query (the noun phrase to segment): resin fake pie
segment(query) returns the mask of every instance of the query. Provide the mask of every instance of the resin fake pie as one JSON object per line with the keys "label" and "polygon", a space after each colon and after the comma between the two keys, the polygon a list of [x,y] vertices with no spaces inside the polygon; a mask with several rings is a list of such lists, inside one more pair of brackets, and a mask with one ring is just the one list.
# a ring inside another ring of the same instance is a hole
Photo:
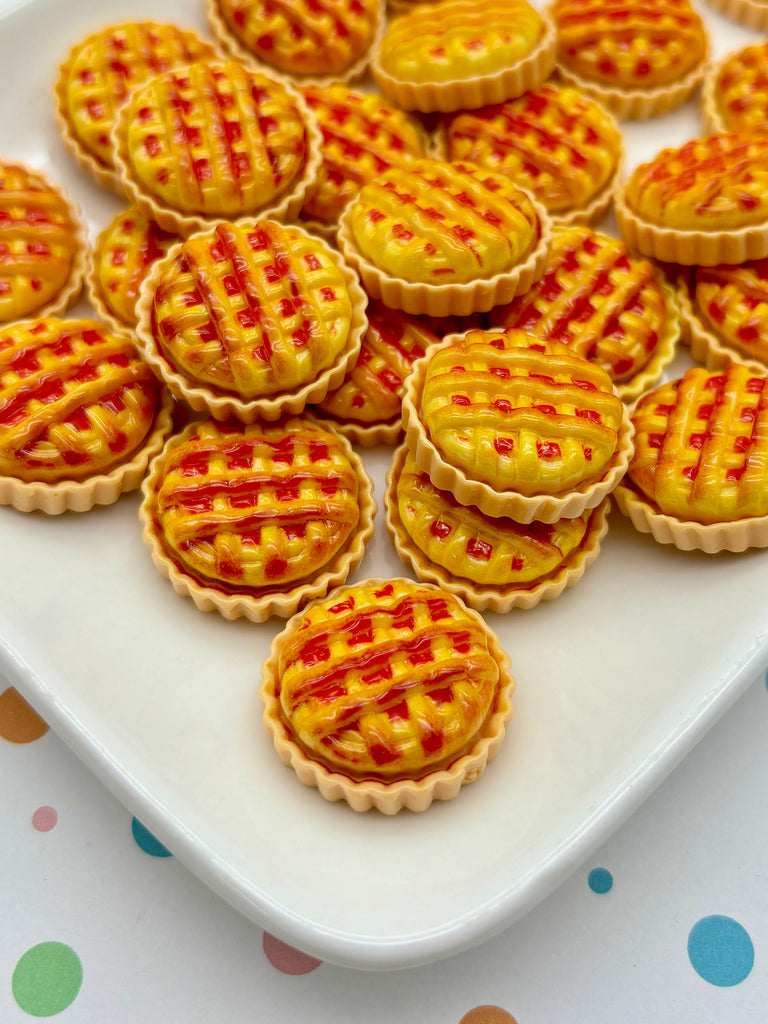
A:
{"label": "resin fake pie", "polygon": [[503,613],[513,608],[530,609],[543,600],[552,600],[577,582],[599,553],[601,540],[607,530],[610,499],[606,499],[595,509],[549,524],[534,521],[526,525],[505,517],[490,517],[473,506],[461,505],[449,492],[437,489],[403,444],[396,452],[388,475],[385,499],[387,528],[404,563],[422,580],[440,585],[479,611],[488,610]]}
{"label": "resin fake pie", "polygon": [[25,166],[0,160],[0,324],[30,316],[50,315],[65,309],[75,301],[81,291],[88,249],[86,229],[76,205],[64,195],[60,188],[39,171]]}
{"label": "resin fake pie", "polygon": [[706,0],[709,6],[731,19],[741,24],[765,33],[768,29],[768,2],[764,0]]}
{"label": "resin fake pie", "polygon": [[[763,128],[768,120],[768,42],[760,42],[743,48],[731,54],[708,71],[702,86],[702,111],[708,130],[718,132],[746,131]],[[768,2],[765,7],[768,16]]]}
{"label": "resin fake pie", "polygon": [[235,62],[219,63],[202,61],[153,77],[133,91],[121,110],[114,130],[115,156],[123,187],[130,199],[168,231],[187,235],[218,220],[260,215],[291,218],[300,208],[320,162],[319,135],[313,118],[299,93],[289,85]]}
{"label": "resin fake pie", "polygon": [[423,3],[391,19],[383,39],[375,49],[371,64],[372,74],[382,94],[402,109],[447,112],[478,107],[516,97],[542,84],[553,70],[557,38],[549,15],[535,9],[524,0],[443,0],[439,4]]}
{"label": "resin fake pie", "polygon": [[720,372],[694,366],[681,378],[659,386],[640,398],[632,414],[635,430],[635,451],[628,469],[628,485],[617,489],[617,502],[638,528],[660,540],[684,548],[699,548],[708,552],[768,545],[768,379],[741,364],[731,363]]}
{"label": "resin fake pie", "polygon": [[426,471],[437,488],[450,491],[460,503],[474,505],[491,516],[507,516],[525,524],[535,519],[549,523],[596,506],[620,482],[631,451],[630,419],[607,373],[559,342],[532,338],[521,330],[512,328],[501,331],[472,330],[429,350],[408,378],[403,406],[406,440],[419,468]]}
{"label": "resin fake pie", "polygon": [[365,296],[354,275],[327,243],[295,226],[285,226],[274,221],[241,220],[236,223],[223,222],[180,243],[156,263],[141,287],[137,339],[144,355],[176,396],[185,398],[193,408],[224,419],[232,415],[249,423],[258,417],[274,420],[284,411],[299,412],[309,401],[320,401],[331,387],[337,386],[356,359],[365,327]]}
{"label": "resin fake pie", "polygon": [[616,385],[621,398],[635,397],[658,380],[665,366],[672,360],[681,330],[680,316],[675,292],[660,270],[648,261],[632,256],[624,242],[586,227],[566,227],[554,225],[552,244],[540,280],[524,295],[517,298],[509,305],[492,310],[489,319],[492,326],[518,328],[533,336],[562,342],[578,354],[604,368]]}
{"label": "resin fake pie", "polygon": [[687,100],[699,84],[704,73],[708,46],[707,34],[702,20],[687,0],[555,0],[550,9],[557,28],[558,42],[558,72],[565,81],[592,95],[622,118],[647,118],[675,108]]}
{"label": "resin fake pie", "polygon": [[348,442],[310,419],[291,417],[274,424],[245,425],[236,421],[192,423],[182,434],[172,437],[153,464],[143,488],[144,498],[140,513],[146,543],[160,572],[171,580],[178,595],[190,596],[202,611],[217,610],[229,620],[243,616],[261,622],[273,614],[288,616],[309,599],[326,594],[329,588],[342,582],[363,557],[365,543],[372,534],[375,511],[371,482]]}
{"label": "resin fake pie", "polygon": [[601,217],[612,199],[612,185],[621,165],[622,139],[613,118],[594,101],[581,95],[573,88],[548,83],[514,100],[455,115],[444,128],[448,160],[472,163],[509,176],[518,186],[532,193],[554,218],[570,222],[584,222]]}
{"label": "resin fake pie", "polygon": [[122,492],[138,487],[150,458],[159,451],[171,426],[170,402],[148,366],[139,359],[127,337],[113,333],[98,321],[47,318],[10,323],[0,330],[0,501],[25,511],[39,509],[55,515],[67,509],[80,511],[115,501]]}
{"label": "resin fake pie", "polygon": [[340,82],[363,75],[368,63],[370,50],[384,20],[381,0],[311,0],[292,0],[291,4],[250,0],[204,0],[208,23],[221,46],[234,57],[246,63],[258,62],[266,69],[287,75],[297,81]]}
{"label": "resin fake pie", "polygon": [[274,641],[259,693],[264,707],[264,723],[284,764],[291,766],[305,785],[317,787],[327,800],[345,800],[358,812],[374,807],[391,815],[404,807],[421,812],[435,799],[453,799],[463,784],[475,781],[497,752],[512,714],[511,698],[515,683],[496,634],[457,598],[441,589],[403,579],[375,579],[340,588],[293,617]]}
{"label": "resin fake pie", "polygon": [[745,133],[721,133],[697,138],[677,148],[664,149],[653,160],[637,167],[627,184],[618,190],[615,197],[615,212],[622,235],[630,247],[665,262],[691,266],[713,266],[721,263],[736,264],[768,256],[768,131]]}
{"label": "resin fake pie", "polygon": [[119,190],[119,178],[115,169],[111,132],[119,110],[137,85],[161,73],[197,60],[216,57],[213,47],[192,32],[173,25],[148,21],[112,25],[90,35],[73,47],[60,69],[56,90],[58,124],[67,147],[81,165],[102,184]]}
{"label": "resin fake pie", "polygon": [[407,168],[393,167],[362,188],[341,214],[338,244],[345,257],[359,272],[367,292],[391,307],[435,316],[464,315],[488,309],[527,289],[537,279],[550,239],[549,219],[542,206],[503,175],[462,164],[425,159]]}

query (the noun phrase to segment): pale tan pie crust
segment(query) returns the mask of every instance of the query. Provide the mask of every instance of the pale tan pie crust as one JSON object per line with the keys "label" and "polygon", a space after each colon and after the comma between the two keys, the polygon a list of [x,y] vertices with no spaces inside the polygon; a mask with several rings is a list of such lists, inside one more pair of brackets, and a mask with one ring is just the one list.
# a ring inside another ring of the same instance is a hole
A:
{"label": "pale tan pie crust", "polygon": [[337,432],[347,438],[351,443],[363,448],[371,448],[379,446],[395,446],[402,437],[403,429],[401,416],[392,421],[366,424],[350,420],[343,421],[327,414],[322,409],[312,407],[312,413],[321,422],[330,424]]}
{"label": "pale tan pie crust", "polygon": [[677,280],[677,291],[681,312],[683,328],[683,340],[689,345],[692,357],[709,369],[717,372],[735,361],[744,365],[754,372],[765,376],[768,369],[768,363],[750,357],[736,348],[728,345],[724,339],[711,330],[699,316],[691,288],[691,273],[681,272]]}
{"label": "pale tan pie crust", "polygon": [[122,494],[137,489],[145,476],[148,464],[161,450],[171,430],[174,402],[164,387],[160,388],[158,397],[160,403],[143,445],[132,454],[129,460],[113,467],[109,472],[78,480],[64,480],[52,483],[42,482],[26,482],[13,478],[0,476],[0,505],[9,505],[22,512],[41,511],[50,515],[59,515],[66,511],[85,512],[97,505],[109,505],[115,503]]}
{"label": "pale tan pie crust", "polygon": [[[261,591],[244,587],[227,588],[221,581],[201,582],[180,564],[168,549],[154,514],[163,467],[168,453],[193,435],[200,425],[195,422],[188,425],[181,433],[171,436],[163,449],[153,461],[142,486],[143,500],[139,511],[143,539],[160,574],[170,581],[177,595],[191,598],[199,610],[204,612],[217,611],[226,619],[233,620],[243,617],[254,622],[262,622],[274,615],[286,618],[295,613],[300,606],[313,599],[324,597],[330,588],[342,584],[363,558],[366,545],[373,533],[377,506],[373,496],[373,483],[365,470],[363,463],[346,440],[342,439],[344,447],[359,480],[359,503],[360,513],[358,523],[345,547],[311,577],[292,584],[287,591]],[[331,428],[308,417],[304,418],[331,432]]]}
{"label": "pale tan pie crust", "polygon": [[233,58],[282,82],[294,85],[312,85],[325,86],[348,83],[360,78],[367,72],[373,50],[378,46],[386,28],[385,0],[379,0],[377,5],[376,24],[371,43],[366,51],[343,72],[320,75],[293,75],[261,60],[236,37],[221,14],[219,0],[203,0],[204,11],[209,29],[221,49]]}
{"label": "pale tan pie crust", "polygon": [[381,299],[385,305],[413,314],[425,314],[438,317],[451,315],[466,316],[476,312],[486,312],[494,306],[510,302],[516,295],[525,293],[539,278],[551,243],[551,220],[544,207],[529,193],[524,193],[529,197],[539,222],[539,238],[535,247],[523,262],[502,273],[468,282],[439,285],[422,282],[412,282],[397,278],[379,269],[361,253],[355,241],[351,226],[351,217],[356,198],[350,201],[340,215],[337,243],[343,256],[359,275],[370,298]]}
{"label": "pale tan pie crust", "polygon": [[[291,224],[291,230],[312,238],[325,246],[329,255],[342,272],[352,304],[352,312],[347,342],[335,362],[315,379],[294,392],[285,392],[249,400],[195,382],[174,368],[160,350],[153,335],[151,325],[154,294],[166,266],[172,263],[183,242],[177,243],[156,263],[142,283],[136,307],[138,318],[135,341],[141,355],[168,387],[173,395],[184,400],[197,412],[207,412],[219,421],[234,417],[249,425],[259,419],[273,422],[285,413],[300,414],[308,404],[322,401],[329,391],[338,388],[357,360],[368,323],[366,313],[368,299],[355,274],[344,262],[335,250],[316,236],[310,234],[297,225]],[[237,225],[246,227],[260,223],[260,219],[237,220]]]}
{"label": "pale tan pie crust", "polygon": [[677,290],[658,272],[656,279],[663,294],[668,311],[664,326],[665,328],[650,359],[635,376],[626,381],[615,384],[618,394],[625,402],[634,400],[657,383],[668,365],[672,362],[676,354],[678,342],[683,338],[683,318]]}
{"label": "pale tan pie crust", "polygon": [[698,550],[708,554],[714,554],[724,551],[739,553],[749,548],[768,548],[768,516],[761,516],[721,523],[703,524],[683,520],[661,513],[657,507],[630,485],[622,484],[615,490],[615,498],[620,511],[628,517],[639,532],[648,533],[660,544],[670,544],[683,551]]}
{"label": "pale tan pie crust", "polygon": [[748,260],[761,259],[768,255],[768,222],[735,229],[709,232],[668,228],[643,219],[630,208],[626,201],[626,185],[622,184],[614,193],[614,211],[621,235],[630,248],[663,262],[689,266],[715,266],[721,263],[739,264]]}
{"label": "pale tan pie crust", "polygon": [[555,65],[557,45],[557,31],[553,20],[547,12],[539,10],[542,26],[542,32],[538,41],[530,52],[511,67],[481,75],[442,82],[415,82],[394,77],[383,68],[380,61],[381,41],[374,47],[370,63],[371,73],[382,94],[397,106],[405,110],[418,110],[425,113],[438,111],[445,113],[465,109],[472,109],[514,98],[541,85],[550,75]]}
{"label": "pale tan pie crust", "polygon": [[708,6],[729,18],[743,25],[763,32],[768,31],[768,4],[759,0],[707,0]]}
{"label": "pale tan pie crust", "polygon": [[[722,60],[708,63],[702,83],[700,98],[700,110],[705,129],[709,133],[718,134],[729,130],[726,125],[721,113],[717,99],[717,81],[724,63],[735,55],[737,51],[733,51]],[[768,3],[766,7],[768,13]]]}
{"label": "pale tan pie crust", "polygon": [[[279,703],[275,694],[280,648],[295,627],[291,622],[274,638],[268,659],[264,662],[259,696],[264,706],[263,722],[283,763],[293,769],[304,785],[317,788],[325,799],[332,802],[343,800],[354,810],[362,812],[375,808],[386,815],[394,815],[404,808],[417,812],[425,811],[433,801],[454,799],[461,787],[477,780],[487,765],[497,754],[513,712],[511,699],[516,683],[510,671],[510,659],[501,646],[499,638],[484,622],[477,612],[467,608],[467,614],[478,621],[488,638],[490,652],[499,665],[500,678],[495,707],[481,737],[469,751],[446,769],[432,772],[418,780],[405,780],[388,783],[370,780],[355,780],[338,772],[332,772],[307,756],[293,739],[280,714]],[[381,585],[393,581],[381,579],[366,579],[356,585]],[[342,593],[341,587],[333,593]]]}
{"label": "pale tan pie crust", "polygon": [[515,608],[529,610],[543,601],[552,600],[577,583],[599,554],[601,542],[608,529],[608,516],[611,505],[610,498],[606,498],[591,513],[585,536],[575,550],[568,555],[556,569],[544,576],[527,584],[483,585],[469,579],[457,576],[429,558],[415,542],[405,527],[399,514],[396,487],[409,449],[403,444],[394,454],[393,461],[387,476],[387,488],[385,493],[386,525],[398,553],[406,566],[414,572],[420,580],[435,584],[459,597],[467,604],[478,611],[505,613]]}
{"label": "pale tan pie crust", "polygon": [[[186,238],[191,234],[233,219],[231,216],[210,216],[178,210],[163,203],[146,189],[131,168],[127,145],[129,106],[127,102],[118,113],[111,134],[114,157],[121,188],[130,202],[136,205],[165,231]],[[303,167],[288,189],[278,194],[272,203],[257,211],[250,210],[243,216],[250,218],[273,219],[287,223],[296,218],[306,199],[309,188],[314,181],[322,162],[321,142],[322,138],[315,114],[309,108],[300,92],[288,82],[280,80],[280,84],[289,94],[300,114],[305,126],[306,140],[306,155]]]}
{"label": "pale tan pie crust", "polygon": [[598,505],[616,488],[626,472],[633,450],[634,429],[628,407],[624,404],[616,449],[602,476],[560,496],[542,494],[527,496],[511,490],[496,490],[483,481],[471,479],[465,472],[446,461],[431,440],[421,417],[421,399],[425,374],[430,358],[438,348],[446,347],[463,336],[449,335],[438,344],[430,346],[423,357],[415,362],[411,373],[406,380],[402,409],[406,443],[420,469],[427,472],[435,487],[449,492],[462,504],[475,506],[490,516],[511,518],[524,525],[535,520],[550,524],[562,518],[572,518]]}

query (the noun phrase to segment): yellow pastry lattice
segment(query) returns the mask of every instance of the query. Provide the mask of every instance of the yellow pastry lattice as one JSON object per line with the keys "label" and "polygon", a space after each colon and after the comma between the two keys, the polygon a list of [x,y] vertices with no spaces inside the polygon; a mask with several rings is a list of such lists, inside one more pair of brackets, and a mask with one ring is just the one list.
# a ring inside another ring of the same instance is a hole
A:
{"label": "yellow pastry lattice", "polygon": [[757,261],[750,261],[738,266],[721,266],[713,268],[697,268],[694,277],[694,289],[696,306],[702,318],[720,340],[737,351],[768,364],[768,258]]}
{"label": "yellow pastry lattice", "polygon": [[730,131],[758,129],[764,128],[768,119],[768,41],[745,47],[725,61],[718,74],[715,85],[716,101],[726,129]]}

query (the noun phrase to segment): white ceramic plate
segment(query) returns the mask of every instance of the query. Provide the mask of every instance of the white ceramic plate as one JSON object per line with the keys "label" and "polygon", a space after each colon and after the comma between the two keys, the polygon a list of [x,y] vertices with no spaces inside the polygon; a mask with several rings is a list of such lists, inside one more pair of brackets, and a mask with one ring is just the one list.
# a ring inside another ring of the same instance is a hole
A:
{"label": "white ceramic plate", "polygon": [[[375,970],[410,966],[450,955],[508,926],[566,878],[645,798],[768,662],[768,551],[712,557],[669,549],[635,533],[616,511],[603,551],[581,582],[556,601],[526,612],[487,616],[508,649],[517,680],[516,713],[500,754],[481,780],[451,802],[391,818],[327,803],[280,764],[263,730],[257,695],[261,664],[281,620],[259,626],[199,613],[191,601],[178,598],[154,568],[140,537],[137,496],[126,496],[114,507],[52,518],[0,508],[0,668],[103,781],[192,871],[245,915],[290,943],[329,961]],[[68,157],[54,129],[51,90],[58,64],[70,45],[104,23],[150,16],[202,29],[201,0],[104,0],[96,6],[85,0],[6,0],[0,6],[0,154],[38,166],[60,181],[83,206],[94,234],[121,206],[115,198],[93,186]],[[668,144],[700,133],[694,105],[649,125],[626,126],[630,168]],[[404,574],[379,514],[376,536],[356,577]],[[756,37],[704,9],[718,55]],[[389,451],[365,454],[381,504]]]}

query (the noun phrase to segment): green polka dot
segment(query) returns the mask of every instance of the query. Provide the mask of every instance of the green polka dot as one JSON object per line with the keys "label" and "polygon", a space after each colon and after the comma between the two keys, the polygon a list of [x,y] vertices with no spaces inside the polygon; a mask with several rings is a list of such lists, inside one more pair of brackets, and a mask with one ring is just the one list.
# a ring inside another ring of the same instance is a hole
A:
{"label": "green polka dot", "polygon": [[30,948],[17,962],[12,978],[12,989],[14,997],[20,1008],[32,1016],[41,1017],[54,1016],[70,1006],[78,994],[82,981],[82,967],[79,957],[69,946],[59,942],[44,942]]}

